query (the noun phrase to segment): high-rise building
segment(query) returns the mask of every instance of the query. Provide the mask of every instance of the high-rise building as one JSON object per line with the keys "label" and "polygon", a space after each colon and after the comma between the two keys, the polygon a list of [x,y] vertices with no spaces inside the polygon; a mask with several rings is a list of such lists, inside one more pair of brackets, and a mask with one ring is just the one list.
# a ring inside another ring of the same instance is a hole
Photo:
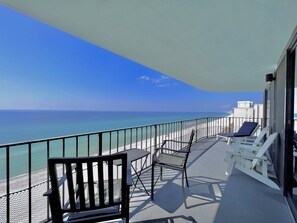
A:
{"label": "high-rise building", "polygon": [[254,104],[254,102],[252,101],[238,101],[237,103],[237,107],[233,109],[233,115],[234,117],[251,118],[263,118],[263,104]]}

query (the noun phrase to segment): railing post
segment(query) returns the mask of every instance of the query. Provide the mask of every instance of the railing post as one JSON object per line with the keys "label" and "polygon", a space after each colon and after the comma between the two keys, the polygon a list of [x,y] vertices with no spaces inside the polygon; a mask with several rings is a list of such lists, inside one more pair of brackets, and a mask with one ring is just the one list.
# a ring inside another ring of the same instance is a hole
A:
{"label": "railing post", "polygon": [[133,137],[132,136],[133,132],[131,127],[130,129],[130,148],[132,148],[132,143]]}
{"label": "railing post", "polygon": [[78,148],[78,136],[75,137],[76,143],[75,147],[76,149],[76,157],[78,157],[78,151],[79,153]]}
{"label": "railing post", "polygon": [[198,137],[198,119],[194,120],[196,121],[195,136],[196,140],[197,143]]}
{"label": "railing post", "polygon": [[90,156],[90,135],[87,135],[87,145],[88,151],[87,152],[87,156]]}
{"label": "railing post", "polygon": [[127,138],[126,132],[126,128],[124,131],[124,152],[126,149],[126,136]]}
{"label": "railing post", "polygon": [[7,146],[6,149],[6,196],[7,194],[6,199],[6,208],[7,212],[6,216],[7,218],[7,222],[10,222],[10,153],[9,148],[11,147]]}
{"label": "railing post", "polygon": [[[47,155],[47,160],[49,159],[50,153],[49,149],[50,145],[50,144],[49,140],[46,141]],[[48,162],[46,166],[47,166],[47,191],[49,188],[49,173]],[[47,196],[47,218],[49,221],[49,199]]]}
{"label": "railing post", "polygon": [[208,128],[210,128],[208,126],[209,122],[208,124],[209,120],[209,118],[207,116],[207,131],[206,135],[207,135],[206,137],[208,138]]}
{"label": "railing post", "polygon": [[180,141],[182,141],[182,135],[183,137],[182,132],[182,128],[183,130],[182,126],[183,122],[181,120],[180,122],[180,126],[181,124],[180,129]]}
{"label": "railing post", "polygon": [[137,143],[138,145],[138,129],[136,126],[135,130],[136,132],[135,136],[135,140],[136,148],[138,148]]}
{"label": "railing post", "polygon": [[28,188],[29,190],[28,199],[29,197],[28,201],[29,205],[28,203],[29,215],[28,217],[29,223],[33,222],[32,221],[32,181],[31,177],[32,167],[32,158],[31,160],[32,153],[31,155],[32,151],[32,145],[33,144],[29,143],[28,152],[29,153],[28,156],[28,168],[29,174],[28,179],[29,183],[28,181]]}
{"label": "railing post", "polygon": [[154,146],[156,150],[157,147],[157,125],[154,125],[155,132],[154,139]]}
{"label": "railing post", "polygon": [[119,130],[117,130],[116,132],[117,134],[116,135],[117,141],[116,139],[117,145],[116,144],[117,149],[117,152],[119,152]]}
{"label": "railing post", "polygon": [[[113,132],[109,131],[109,149],[108,154],[111,154],[112,146],[112,133]],[[137,144],[137,143],[136,142],[136,144]]]}
{"label": "railing post", "polygon": [[[64,159],[65,155],[65,138],[63,138],[62,141],[62,156]],[[62,192],[63,190],[62,195],[63,193],[62,201],[64,204],[65,200],[65,187],[63,183]],[[65,173],[65,167],[63,164],[62,172]]]}
{"label": "railing post", "polygon": [[103,145],[102,139],[103,137],[102,136],[102,132],[100,132],[98,136],[99,142],[99,149],[98,153],[99,151],[99,156],[102,156],[102,152],[103,148],[102,149]]}

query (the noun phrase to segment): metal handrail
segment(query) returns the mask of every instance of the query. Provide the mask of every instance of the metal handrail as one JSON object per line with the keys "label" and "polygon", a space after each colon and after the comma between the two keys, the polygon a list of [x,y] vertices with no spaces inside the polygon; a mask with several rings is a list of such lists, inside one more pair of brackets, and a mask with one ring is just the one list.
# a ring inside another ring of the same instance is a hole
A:
{"label": "metal handrail", "polygon": [[[49,141],[52,141],[64,139],[77,137],[81,137],[91,135],[95,135],[101,133],[103,134],[106,133],[134,129],[138,128],[149,127],[167,124],[169,123],[186,122],[196,120],[214,119],[222,118],[226,118],[227,117],[215,116],[213,117],[206,117],[194,119],[176,120],[177,121],[168,122],[164,122],[156,123],[148,125],[131,126],[131,127],[118,128],[109,130],[105,130],[92,132],[83,133],[70,135],[55,137],[46,138],[33,140],[20,142],[10,143],[0,144],[0,149],[4,147],[10,146],[9,147],[22,145],[32,143],[32,144],[37,143]],[[244,118],[238,118],[241,119],[246,119]]]}

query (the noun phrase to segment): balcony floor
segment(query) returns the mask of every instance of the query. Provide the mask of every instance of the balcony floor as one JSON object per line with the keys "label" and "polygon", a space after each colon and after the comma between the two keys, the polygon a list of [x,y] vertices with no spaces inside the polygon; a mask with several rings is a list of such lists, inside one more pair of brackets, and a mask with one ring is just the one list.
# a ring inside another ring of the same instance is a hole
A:
{"label": "balcony floor", "polygon": [[[168,170],[164,171],[164,178],[170,179],[167,181],[158,181],[155,191],[155,200],[151,201],[150,197],[139,189],[136,189],[131,200],[130,207],[130,221],[139,223],[142,222],[152,222],[156,223],[175,222],[224,223],[240,223],[275,222],[290,223],[294,221],[286,201],[281,192],[273,189],[234,169],[232,176],[226,176],[225,172],[227,164],[223,161],[227,147],[226,143],[222,141],[218,142],[213,138],[198,142],[192,148],[188,164],[188,177],[190,187],[183,189],[181,185],[181,174],[175,171]],[[151,171],[150,169],[142,174],[142,179],[149,190],[150,188]],[[156,168],[156,176],[158,173],[158,168]]]}

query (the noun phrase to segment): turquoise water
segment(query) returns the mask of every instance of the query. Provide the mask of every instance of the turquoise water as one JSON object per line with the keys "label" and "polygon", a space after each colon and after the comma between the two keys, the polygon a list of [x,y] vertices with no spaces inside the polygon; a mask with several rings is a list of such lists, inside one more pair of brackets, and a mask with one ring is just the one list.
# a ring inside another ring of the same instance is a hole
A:
{"label": "turquoise water", "polygon": [[[191,119],[206,117],[211,117],[226,116],[226,113],[202,113],[186,112],[182,113],[178,112],[107,112],[85,111],[0,111],[0,144],[4,144],[18,142],[35,140],[54,137],[92,132],[130,127],[135,126],[155,124],[180,120]],[[11,177],[26,173],[28,172],[28,146],[19,146],[10,148],[10,175]],[[32,144],[32,170],[38,170],[46,167],[46,143]],[[106,142],[103,146],[105,148],[112,148],[116,147],[116,136],[121,146],[124,142],[124,132],[119,132],[119,136],[112,135],[110,140],[108,135],[103,135],[103,141]],[[62,156],[62,140],[51,142],[50,147],[50,156]],[[76,152],[75,138],[65,140],[65,156],[73,156]],[[0,179],[4,179],[6,172],[6,152],[3,148],[0,152]],[[83,148],[87,148],[87,137],[81,137],[78,143],[78,156],[87,155],[87,151]],[[98,136],[90,136],[90,154],[98,154]],[[136,141],[135,137],[130,137],[129,132],[126,132],[126,144]]]}

